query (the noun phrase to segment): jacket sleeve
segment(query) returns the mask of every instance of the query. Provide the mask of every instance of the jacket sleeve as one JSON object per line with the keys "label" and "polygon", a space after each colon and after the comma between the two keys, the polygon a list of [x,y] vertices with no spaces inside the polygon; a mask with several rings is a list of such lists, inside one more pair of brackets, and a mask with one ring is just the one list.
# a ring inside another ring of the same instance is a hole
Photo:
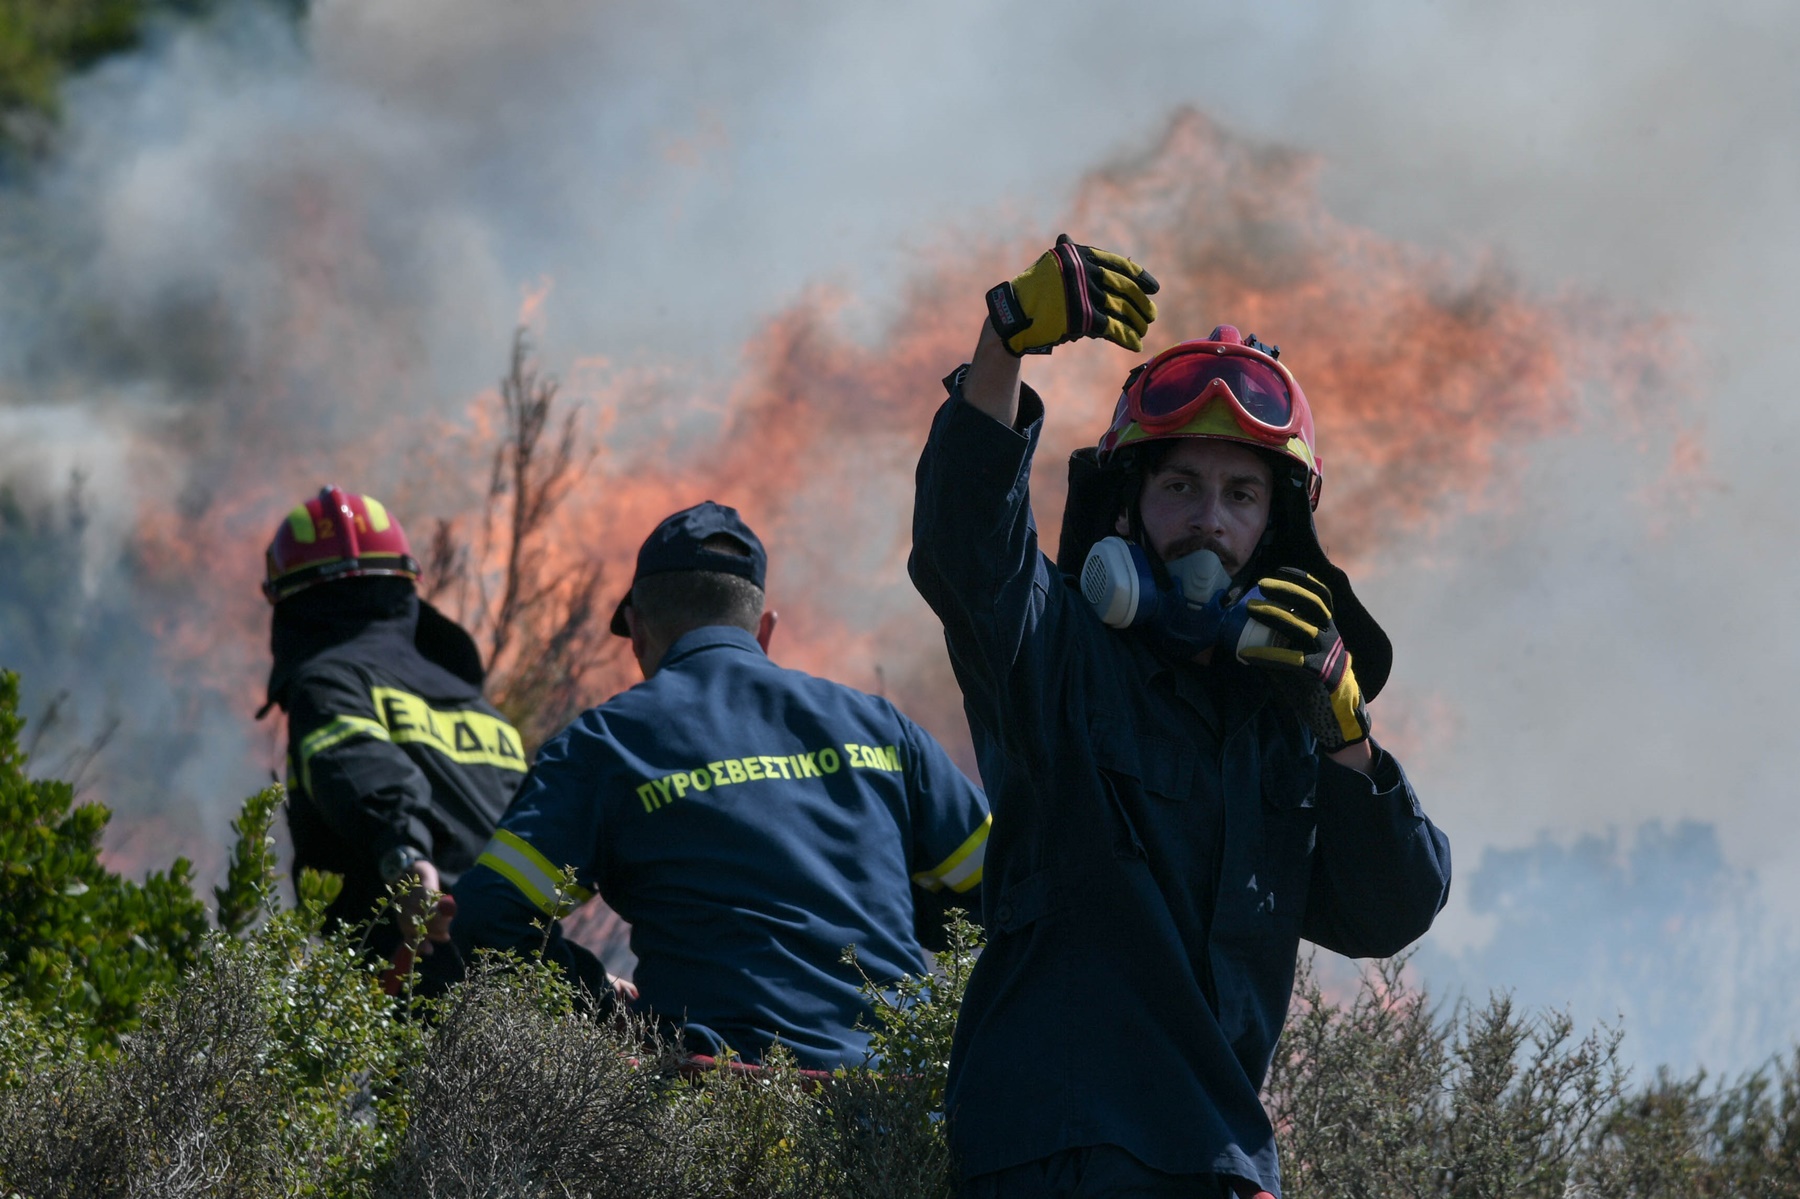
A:
{"label": "jacket sleeve", "polygon": [[1302,935],[1316,944],[1351,957],[1393,956],[1425,933],[1448,898],[1452,873],[1449,838],[1428,819],[1398,762],[1377,746],[1371,776],[1321,758],[1317,802],[1317,840]]}
{"label": "jacket sleeve", "polygon": [[1038,690],[1021,678],[1036,663],[1031,649],[1053,635],[1062,583],[1040,551],[1028,493],[1031,463],[1042,427],[1043,406],[1035,391],[1022,388],[1017,426],[1009,428],[963,400],[959,379],[935,419],[917,469],[912,553],[908,570],[918,591],[943,623],[951,659],[972,707],[983,719],[996,719],[1001,692],[1011,689],[1030,699]]}
{"label": "jacket sleeve", "polygon": [[460,878],[453,891],[458,906],[451,934],[463,959],[472,961],[475,949],[484,948],[534,955],[539,954],[561,967],[577,986],[587,991],[596,1005],[603,1008],[612,1002],[612,990],[600,957],[565,937],[560,920],[552,920],[550,912],[530,902],[494,861],[495,845],[492,841],[480,861]]}
{"label": "jacket sleeve", "polygon": [[[593,897],[603,808],[595,774],[583,761],[589,750],[583,726],[594,718],[591,712],[541,748],[539,756],[508,811],[474,867],[462,876],[454,889],[458,909],[450,931],[465,958],[480,948],[542,954],[561,967],[603,1007],[613,1001],[603,964],[595,954],[565,937],[559,917]],[[573,871],[573,882],[564,881],[564,871]]]}
{"label": "jacket sleeve", "polygon": [[368,845],[376,858],[398,845],[411,845],[430,856],[435,848],[428,816],[432,808],[429,780],[402,748],[394,744],[376,709],[366,680],[348,668],[308,672],[291,684],[288,701],[290,786],[300,789],[334,833],[353,843]]}
{"label": "jacket sleeve", "polygon": [[940,901],[925,905],[932,908],[955,906],[979,912],[985,853],[991,822],[985,795],[958,768],[940,744],[928,733],[903,717],[910,821],[909,867],[914,885]]}

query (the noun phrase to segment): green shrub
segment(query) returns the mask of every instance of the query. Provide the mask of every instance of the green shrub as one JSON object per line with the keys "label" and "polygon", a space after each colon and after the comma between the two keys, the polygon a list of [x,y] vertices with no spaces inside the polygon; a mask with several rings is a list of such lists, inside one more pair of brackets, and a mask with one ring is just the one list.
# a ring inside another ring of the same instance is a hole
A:
{"label": "green shrub", "polygon": [[1800,1196],[1800,1053],[1774,1063],[1735,1082],[1722,1082],[1708,1089],[1705,1074],[1682,1080],[1665,1071],[1609,1114],[1591,1157],[1582,1165],[1583,1193],[1625,1199],[1680,1199],[1743,1196],[1758,1199],[1793,1199]]}
{"label": "green shrub", "polygon": [[[319,934],[330,886],[316,876],[302,880],[301,908],[272,915],[254,937],[240,940],[218,932],[207,938],[195,963],[176,983],[149,996],[138,1030],[123,1037],[117,1051],[54,1059],[40,1052],[0,1095],[0,1184],[36,1199],[117,1196],[213,1196],[366,1195],[406,1126],[405,1105],[393,1084],[403,1064],[417,1055],[419,1026],[396,1017],[356,942],[347,934]],[[32,1051],[15,1036],[1,1043],[16,1060]]]}
{"label": "green shrub", "polygon": [[0,112],[20,108],[51,114],[56,108],[57,90],[63,75],[103,56],[136,45],[144,5],[140,0],[0,0]]}
{"label": "green shrub", "polygon": [[1285,1194],[1291,1199],[1337,1199],[1397,1195],[1451,1199],[1552,1196],[1576,1199],[1659,1199],[1800,1197],[1800,1056],[1709,1089],[1704,1075],[1682,1080],[1664,1073],[1633,1091],[1618,1058],[1623,1033],[1606,1029],[1578,1038],[1566,1014],[1522,1014],[1502,995],[1479,1007],[1460,1006],[1439,1019],[1424,992],[1403,981],[1404,960],[1372,965],[1348,1004],[1330,1003],[1303,962],[1291,1015],[1264,1094],[1281,1144]]}
{"label": "green shrub", "polygon": [[481,1196],[553,1197],[599,1195],[680,1196],[684,1135],[670,1096],[679,1085],[672,1055],[646,1044],[641,1027],[596,1020],[575,1007],[572,988],[558,969],[542,961],[482,954],[465,982],[431,1004],[422,1040],[396,1080],[396,1101],[406,1105],[406,1131],[381,1174],[376,1194],[398,1198]]}
{"label": "green shrub", "polygon": [[109,1039],[135,1026],[140,1002],[151,986],[172,984],[194,961],[209,926],[204,907],[193,895],[191,865],[183,858],[139,884],[114,876],[99,860],[100,837],[110,813],[100,804],[74,805],[74,791],[66,782],[29,780],[18,738],[25,722],[18,714],[19,678],[0,671],[0,930],[0,995],[98,1039]]}

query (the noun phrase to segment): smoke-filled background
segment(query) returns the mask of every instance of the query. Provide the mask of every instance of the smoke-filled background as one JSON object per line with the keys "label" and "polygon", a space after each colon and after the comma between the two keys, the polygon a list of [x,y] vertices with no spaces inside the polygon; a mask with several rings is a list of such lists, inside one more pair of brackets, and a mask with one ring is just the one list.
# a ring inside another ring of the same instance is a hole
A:
{"label": "smoke-filled background", "polygon": [[[985,287],[1021,269],[1060,231],[1134,255],[1166,283],[1152,349],[1228,320],[1280,345],[1317,409],[1327,470],[1321,527],[1398,644],[1395,675],[1374,716],[1456,848],[1455,897],[1414,963],[1442,995],[1505,988],[1592,1021],[1623,1016],[1636,1061],[1737,1070],[1790,1047],[1800,1023],[1800,835],[1791,816],[1797,588],[1791,318],[1800,313],[1798,11],[1779,4],[1171,3],[694,4],[321,0],[302,19],[246,1],[176,25],[72,80],[51,157],[0,186],[0,663],[22,670],[39,769],[71,775],[118,812],[107,840],[114,864],[140,872],[181,852],[213,868],[238,799],[280,764],[279,718],[253,723],[266,659],[259,552],[280,514],[323,481],[380,495],[421,541],[439,518],[471,549],[478,578],[499,379],[518,323],[578,411],[581,474],[555,520],[546,578],[598,567],[609,606],[645,531],[664,513],[707,496],[739,506],[770,542],[778,659],[891,695],[968,759],[959,703],[933,620],[904,579],[912,467],[947,372],[974,344]],[[1028,368],[1051,408],[1036,484],[1040,527],[1057,527],[1064,455],[1102,429],[1129,355],[1083,343]],[[615,654],[578,680],[595,702],[632,680]]]}

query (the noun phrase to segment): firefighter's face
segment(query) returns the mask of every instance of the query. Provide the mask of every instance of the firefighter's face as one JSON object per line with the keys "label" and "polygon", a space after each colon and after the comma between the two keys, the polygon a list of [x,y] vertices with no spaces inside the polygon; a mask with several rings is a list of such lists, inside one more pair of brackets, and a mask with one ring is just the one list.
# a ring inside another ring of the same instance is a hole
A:
{"label": "firefighter's face", "polygon": [[[1158,468],[1146,478],[1140,497],[1140,513],[1150,546],[1165,562],[1205,548],[1217,554],[1225,568],[1234,574],[1241,570],[1257,547],[1268,524],[1272,495],[1272,470],[1266,460],[1250,448],[1220,439],[1191,438],[1178,441]],[[1117,529],[1121,536],[1129,535],[1128,520],[1121,514]]]}

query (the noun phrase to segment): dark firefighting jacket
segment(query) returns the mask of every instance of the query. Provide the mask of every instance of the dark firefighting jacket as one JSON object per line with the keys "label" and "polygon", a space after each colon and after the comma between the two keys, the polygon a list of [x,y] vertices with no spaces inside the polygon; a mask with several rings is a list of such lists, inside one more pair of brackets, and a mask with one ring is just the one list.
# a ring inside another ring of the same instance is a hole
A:
{"label": "dark firefighting jacket", "polygon": [[[654,676],[586,713],[546,745],[491,845],[458,886],[453,935],[465,954],[478,947],[535,951],[546,938],[533,926],[597,892],[630,923],[641,1006],[684,1027],[689,1047],[714,1053],[724,1045],[754,1061],[778,1039],[807,1068],[862,1064],[874,1019],[859,970],[881,984],[927,969],[913,920],[922,897],[979,898],[989,826],[985,799],[934,739],[883,699],[773,663],[748,631],[720,625],[693,630],[673,643]],[[608,989],[595,956],[564,939],[554,926],[546,952],[602,998]],[[562,887],[563,869],[573,868],[574,886]],[[853,944],[858,964],[842,959]]]}
{"label": "dark firefighting jacket", "polygon": [[1161,1172],[1239,1176],[1279,1194],[1275,1139],[1258,1095],[1285,1019],[1301,938],[1354,957],[1391,955],[1425,932],[1449,894],[1449,842],[1426,817],[1397,762],[1379,749],[1371,777],[1333,763],[1255,671],[1230,662],[1208,668],[1164,659],[1142,638],[1105,627],[1072,584],[1040,553],[1029,501],[1029,468],[1042,423],[1042,402],[1026,387],[1016,429],[995,421],[954,394],[939,412],[918,469],[911,577],[943,623],[994,816],[983,899],[989,942],[973,973],[956,1033],[946,1103],[953,1145],[965,1175],[986,1173],[1087,1145],[1115,1144]]}
{"label": "dark firefighting jacket", "polygon": [[[297,866],[339,872],[345,885],[328,914],[348,923],[364,920],[386,890],[377,864],[390,849],[407,844],[421,851],[437,866],[446,888],[474,863],[528,768],[519,734],[481,694],[479,659],[466,633],[417,599],[403,582],[383,579],[331,583],[282,602],[299,612],[279,612],[270,701],[281,703],[288,715],[288,819]],[[375,949],[388,953],[394,936],[391,927],[376,931]]]}

